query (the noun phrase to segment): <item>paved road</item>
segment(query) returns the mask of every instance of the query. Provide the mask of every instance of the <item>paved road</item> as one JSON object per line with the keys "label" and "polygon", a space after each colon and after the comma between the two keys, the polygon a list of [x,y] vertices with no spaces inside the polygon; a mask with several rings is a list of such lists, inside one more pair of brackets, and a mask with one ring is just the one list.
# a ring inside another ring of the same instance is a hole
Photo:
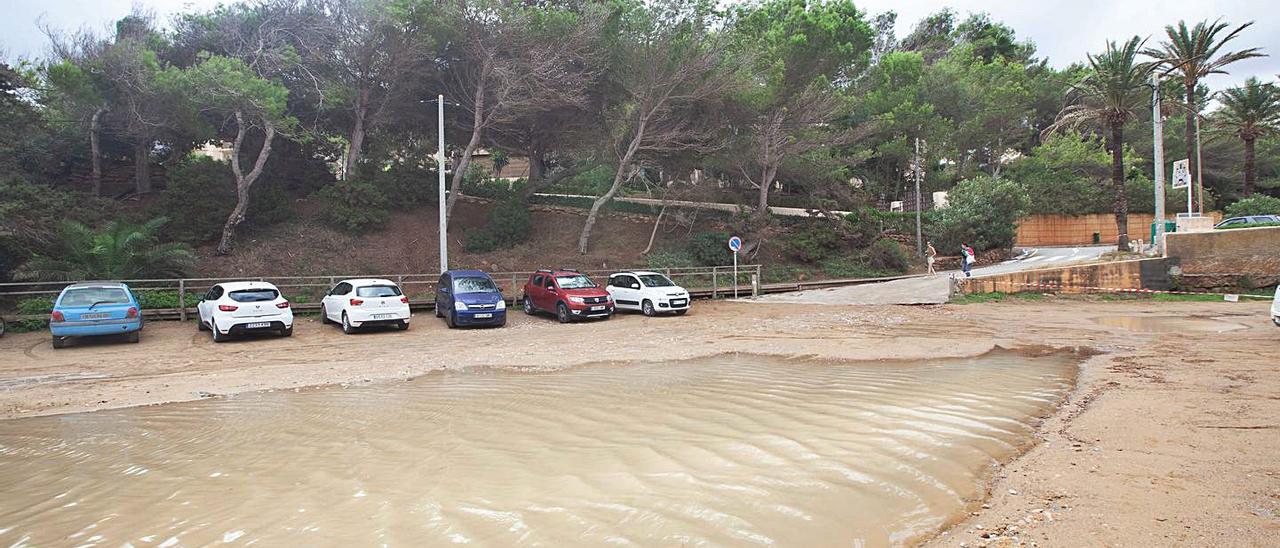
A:
{"label": "paved road", "polygon": [[[821,304],[940,304],[948,300],[950,274],[959,275],[959,271],[943,271],[932,277],[921,277],[873,284],[803,291],[762,296],[757,300],[774,303]],[[1018,258],[992,265],[975,267],[972,272],[976,276],[1052,267],[1093,260],[1115,248],[1106,246],[1065,248],[1032,248]]]}

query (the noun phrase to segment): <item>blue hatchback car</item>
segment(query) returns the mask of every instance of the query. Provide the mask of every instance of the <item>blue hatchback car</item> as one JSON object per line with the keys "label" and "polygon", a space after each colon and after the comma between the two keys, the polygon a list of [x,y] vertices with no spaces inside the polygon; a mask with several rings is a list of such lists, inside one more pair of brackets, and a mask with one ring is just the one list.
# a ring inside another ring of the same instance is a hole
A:
{"label": "blue hatchback car", "polygon": [[502,293],[489,275],[479,270],[451,270],[440,274],[436,292],[436,316],[445,318],[449,328],[461,326],[504,326],[506,322],[506,305]]}
{"label": "blue hatchback car", "polygon": [[126,335],[129,342],[138,343],[143,322],[140,312],[141,308],[135,296],[126,284],[113,282],[91,282],[73,284],[65,288],[54,303],[49,325],[52,336],[53,348],[64,348],[71,337],[80,337],[114,335]]}

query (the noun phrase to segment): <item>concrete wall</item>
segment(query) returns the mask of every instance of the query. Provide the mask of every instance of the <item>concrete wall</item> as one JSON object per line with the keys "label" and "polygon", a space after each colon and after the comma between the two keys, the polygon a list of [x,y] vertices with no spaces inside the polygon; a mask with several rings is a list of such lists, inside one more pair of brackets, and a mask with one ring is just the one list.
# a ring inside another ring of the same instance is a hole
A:
{"label": "concrete wall", "polygon": [[973,293],[1035,291],[1040,284],[1052,284],[1058,293],[1075,293],[1096,292],[1089,288],[1166,290],[1170,288],[1169,263],[1166,259],[1143,259],[1126,261],[1034,270],[971,278],[957,288],[957,292],[965,294]]}
{"label": "concrete wall", "polygon": [[1167,236],[1167,256],[1175,262],[1181,271],[1181,281],[1184,286],[1198,289],[1233,288],[1244,285],[1263,286],[1273,285],[1280,282],[1280,227],[1261,227],[1190,233],[1172,233]]}

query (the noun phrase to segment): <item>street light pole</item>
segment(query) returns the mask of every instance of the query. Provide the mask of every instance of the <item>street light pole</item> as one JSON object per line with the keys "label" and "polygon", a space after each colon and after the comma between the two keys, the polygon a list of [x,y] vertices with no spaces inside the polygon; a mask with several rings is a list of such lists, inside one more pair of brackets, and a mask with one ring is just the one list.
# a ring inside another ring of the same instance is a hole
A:
{"label": "street light pole", "polygon": [[439,222],[439,255],[440,273],[448,271],[447,207],[445,177],[445,148],[444,125],[444,99],[442,94],[437,97],[438,109],[438,151],[437,155],[438,165],[438,200],[439,206],[438,210]]}
{"label": "street light pole", "polygon": [[1161,114],[1161,101],[1158,75],[1154,73],[1151,76],[1151,84],[1153,89],[1152,104],[1153,126],[1153,146],[1155,218],[1155,242],[1158,252],[1163,256],[1165,248],[1164,243],[1165,213],[1163,134],[1163,124]]}
{"label": "street light pole", "polygon": [[[1196,149],[1196,157],[1197,174],[1196,178],[1197,184],[1195,185],[1198,199],[1198,206],[1196,210],[1199,215],[1203,215],[1204,212],[1203,207],[1204,198],[1203,193],[1203,175],[1201,149],[1201,142],[1200,119],[1199,112],[1192,113],[1195,117]],[[1188,192],[1192,192],[1189,186]]]}

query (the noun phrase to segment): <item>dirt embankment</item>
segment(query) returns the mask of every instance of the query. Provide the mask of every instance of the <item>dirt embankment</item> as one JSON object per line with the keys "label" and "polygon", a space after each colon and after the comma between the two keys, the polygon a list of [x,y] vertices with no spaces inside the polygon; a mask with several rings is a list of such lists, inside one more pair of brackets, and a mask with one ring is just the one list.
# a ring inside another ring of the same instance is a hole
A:
{"label": "dirt embankment", "polygon": [[635,360],[688,358],[728,352],[815,356],[842,359],[919,359],[980,354],[997,346],[1089,348],[1104,352],[1084,362],[1077,389],[1068,402],[1039,428],[1039,445],[992,474],[990,498],[969,504],[974,515],[932,540],[936,545],[1051,546],[1156,545],[1263,546],[1280,537],[1280,367],[1280,331],[1266,319],[1266,303],[1099,303],[1051,300],[1044,302],[922,307],[701,303],[686,317],[658,319],[625,314],[607,322],[560,326],[551,319],[515,316],[504,330],[449,330],[428,315],[417,316],[412,330],[343,336],[337,328],[302,319],[293,338],[247,340],[215,345],[192,325],[158,321],[148,325],[141,345],[92,343],[54,352],[44,333],[14,334],[0,339],[0,417],[8,418],[187,400],[245,391],[408,378],[444,368],[497,365],[534,368],[557,368],[608,359]]}

